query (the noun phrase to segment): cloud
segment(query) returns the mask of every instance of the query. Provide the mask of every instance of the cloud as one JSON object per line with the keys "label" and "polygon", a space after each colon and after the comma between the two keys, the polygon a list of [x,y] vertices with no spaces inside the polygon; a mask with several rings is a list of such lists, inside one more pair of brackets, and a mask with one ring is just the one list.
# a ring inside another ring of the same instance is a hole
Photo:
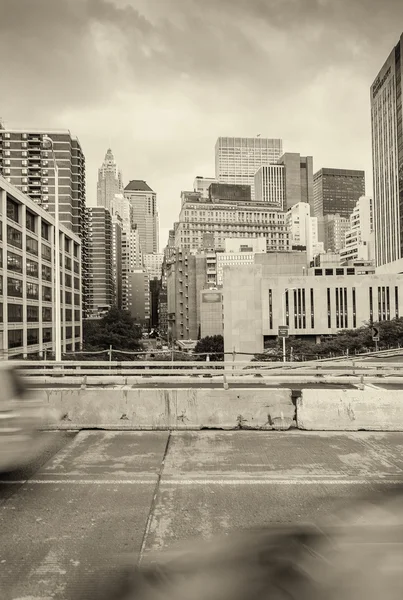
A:
{"label": "cloud", "polygon": [[369,105],[369,86],[402,32],[403,15],[401,0],[229,0],[0,0],[0,62],[1,82],[0,113],[11,126],[67,127],[80,138],[87,158],[88,198],[94,200],[96,172],[107,147],[111,145],[127,179],[147,179],[158,193],[162,227],[167,230],[178,215],[180,190],[191,187],[195,175],[214,175],[214,145],[218,135],[257,135],[284,138],[285,149],[314,155],[315,165],[366,168],[370,180],[371,163]]}

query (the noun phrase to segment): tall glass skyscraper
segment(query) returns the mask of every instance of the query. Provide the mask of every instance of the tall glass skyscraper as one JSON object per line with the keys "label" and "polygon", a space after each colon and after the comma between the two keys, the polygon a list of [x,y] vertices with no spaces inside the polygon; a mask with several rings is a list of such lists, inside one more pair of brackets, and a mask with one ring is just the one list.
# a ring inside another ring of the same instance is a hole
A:
{"label": "tall glass skyscraper", "polygon": [[387,59],[371,87],[372,154],[373,158],[374,202],[374,218],[376,265],[381,266],[403,258],[403,136],[402,113],[402,66],[401,55],[403,40],[403,33],[398,43]]}

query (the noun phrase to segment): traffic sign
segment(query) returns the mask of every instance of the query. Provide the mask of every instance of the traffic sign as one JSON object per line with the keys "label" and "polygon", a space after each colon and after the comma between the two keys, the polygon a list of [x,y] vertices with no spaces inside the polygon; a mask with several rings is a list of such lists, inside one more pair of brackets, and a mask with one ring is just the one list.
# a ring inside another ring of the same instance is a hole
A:
{"label": "traffic sign", "polygon": [[380,337],[379,327],[373,326],[372,329],[372,340],[375,341],[379,341]]}
{"label": "traffic sign", "polygon": [[289,336],[289,330],[288,326],[279,326],[278,329],[278,337],[283,338],[285,338]]}

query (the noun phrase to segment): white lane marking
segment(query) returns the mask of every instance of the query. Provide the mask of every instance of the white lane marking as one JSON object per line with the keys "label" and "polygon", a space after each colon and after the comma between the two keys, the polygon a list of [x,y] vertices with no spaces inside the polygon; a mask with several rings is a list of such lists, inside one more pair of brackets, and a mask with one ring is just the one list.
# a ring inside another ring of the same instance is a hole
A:
{"label": "white lane marking", "polygon": [[[245,485],[354,485],[377,484],[394,485],[403,484],[403,476],[399,479],[360,478],[343,479],[331,478],[281,479],[183,479],[176,480],[172,479],[162,480],[160,485],[164,486],[171,485],[180,486],[203,485],[230,485],[234,486]],[[0,485],[65,485],[67,484],[76,485],[155,485],[155,481],[149,480],[98,480],[84,479],[82,480],[72,479],[54,480],[14,480],[4,481],[0,480]]]}

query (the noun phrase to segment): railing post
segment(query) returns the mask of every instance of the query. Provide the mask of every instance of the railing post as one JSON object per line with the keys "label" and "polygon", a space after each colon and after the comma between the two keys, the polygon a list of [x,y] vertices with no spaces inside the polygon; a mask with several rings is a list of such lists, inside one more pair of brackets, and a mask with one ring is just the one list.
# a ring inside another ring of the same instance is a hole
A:
{"label": "railing post", "polygon": [[[109,357],[109,361],[111,364],[112,360],[112,345],[110,345],[108,352]],[[109,365],[109,369],[113,368],[111,366],[111,365]]]}

